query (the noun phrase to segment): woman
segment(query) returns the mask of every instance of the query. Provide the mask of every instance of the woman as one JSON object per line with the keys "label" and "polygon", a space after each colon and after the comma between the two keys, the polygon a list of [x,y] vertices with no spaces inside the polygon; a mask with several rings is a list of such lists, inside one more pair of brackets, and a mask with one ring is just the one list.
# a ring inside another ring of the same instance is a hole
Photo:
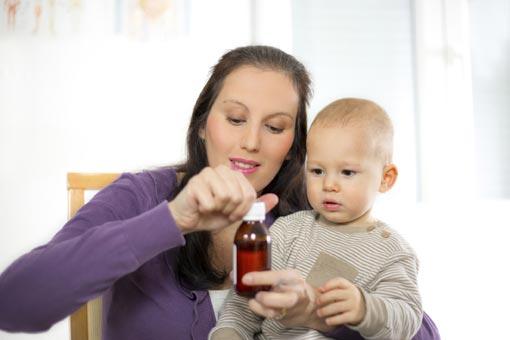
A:
{"label": "woman", "polygon": [[[271,223],[275,218],[305,208],[303,185],[303,166],[305,158],[306,108],[310,94],[310,79],[303,65],[291,56],[272,47],[252,46],[231,50],[220,59],[195,104],[187,137],[188,160],[180,166],[135,174],[126,174],[99,193],[76,214],[48,244],[33,250],[13,263],[0,277],[0,328],[9,331],[43,331],[78,308],[82,303],[103,294],[103,339],[205,339],[216,321],[215,314],[219,310],[226,288],[230,287],[231,253],[233,237],[240,220],[257,197],[272,210],[267,222]],[[306,292],[311,288],[293,271],[252,273],[251,279],[254,284],[266,283],[274,286],[275,290],[252,301],[252,310],[266,317],[282,316],[282,322],[336,332],[343,337],[344,328],[330,329],[318,319]],[[282,291],[279,281],[295,283]]]}

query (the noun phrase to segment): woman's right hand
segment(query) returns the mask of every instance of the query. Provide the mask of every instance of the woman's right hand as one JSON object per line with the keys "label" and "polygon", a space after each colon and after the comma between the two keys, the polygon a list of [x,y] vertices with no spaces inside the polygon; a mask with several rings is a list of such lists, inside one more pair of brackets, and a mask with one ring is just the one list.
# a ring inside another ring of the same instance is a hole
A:
{"label": "woman's right hand", "polygon": [[[174,220],[183,233],[204,230],[214,230],[223,228],[241,219],[246,214],[257,197],[255,190],[247,179],[242,173],[232,170],[226,166],[221,165],[214,168],[206,167],[198,174],[191,178],[183,189],[168,205]],[[273,194],[267,194],[259,198],[266,203],[267,212],[279,202],[277,196]]]}
{"label": "woman's right hand", "polygon": [[327,325],[324,320],[318,317],[316,310],[317,310],[316,299],[319,292],[302,278],[299,272],[294,269],[288,269],[286,270],[278,270],[255,272],[248,273],[242,279],[244,284],[258,286],[269,285],[273,288],[269,291],[262,291],[257,293],[254,299],[249,299],[249,306],[252,311],[262,317],[276,319],[285,326],[289,328],[296,327],[305,327],[315,329],[322,332],[332,331],[333,327]]}

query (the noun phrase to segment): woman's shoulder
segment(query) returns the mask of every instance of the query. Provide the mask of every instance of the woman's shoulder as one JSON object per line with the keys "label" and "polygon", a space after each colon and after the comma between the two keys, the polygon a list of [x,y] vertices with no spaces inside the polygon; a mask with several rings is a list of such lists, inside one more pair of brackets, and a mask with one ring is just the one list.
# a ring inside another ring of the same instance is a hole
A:
{"label": "woman's shoulder", "polygon": [[86,210],[92,208],[101,207],[105,208],[119,218],[125,218],[142,213],[150,209],[167,200],[171,199],[175,191],[177,184],[175,168],[160,168],[159,169],[147,170],[139,172],[124,173],[116,180],[108,186],[103,189],[87,204],[81,210]]}
{"label": "woman's shoulder", "polygon": [[126,189],[136,193],[143,194],[154,197],[157,202],[160,202],[171,197],[173,194],[177,185],[177,179],[178,175],[173,167],[166,167],[164,168],[160,168],[131,173],[123,173],[118,180],[113,183],[114,187],[116,186],[120,189]]}

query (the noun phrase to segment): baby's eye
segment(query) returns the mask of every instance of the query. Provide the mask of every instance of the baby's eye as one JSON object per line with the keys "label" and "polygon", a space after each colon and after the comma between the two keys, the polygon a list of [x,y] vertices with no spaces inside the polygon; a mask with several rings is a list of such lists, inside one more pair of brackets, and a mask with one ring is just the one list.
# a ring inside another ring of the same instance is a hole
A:
{"label": "baby's eye", "polygon": [[322,169],[318,168],[313,168],[311,169],[310,170],[310,171],[313,175],[320,176],[324,174],[324,171]]}
{"label": "baby's eye", "polygon": [[283,128],[279,128],[268,124],[266,126],[268,130],[272,133],[277,134],[282,133],[284,129]]}
{"label": "baby's eye", "polygon": [[228,117],[227,116],[227,121],[233,125],[237,126],[240,125],[245,122],[245,120],[240,118]]}
{"label": "baby's eye", "polygon": [[351,177],[355,175],[357,171],[351,170],[345,169],[347,170],[342,170],[342,175],[349,177]]}

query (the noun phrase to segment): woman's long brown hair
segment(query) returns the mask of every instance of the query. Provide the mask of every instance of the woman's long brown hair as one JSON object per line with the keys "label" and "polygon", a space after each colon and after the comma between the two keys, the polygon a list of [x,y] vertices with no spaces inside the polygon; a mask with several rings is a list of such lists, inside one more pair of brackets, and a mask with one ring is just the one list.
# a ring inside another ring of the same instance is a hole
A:
{"label": "woman's long brown hair", "polygon": [[[304,183],[304,165],[306,153],[307,107],[311,92],[311,81],[308,73],[303,64],[292,56],[276,48],[267,46],[247,46],[234,49],[223,55],[217,64],[213,67],[211,75],[201,92],[195,104],[187,134],[187,159],[183,164],[176,166],[176,171],[185,173],[174,194],[174,197],[185,187],[189,180],[208,165],[206,150],[198,131],[205,127],[209,112],[221,89],[225,78],[232,72],[242,66],[249,66],[281,72],[291,79],[299,96],[299,103],[295,128],[294,140],[290,150],[289,155],[276,175],[263,191],[263,193],[273,193],[279,196],[279,203],[272,211],[274,218],[308,208]],[[210,289],[222,285],[228,273],[213,267],[210,254],[212,245],[210,232],[202,231],[185,235],[186,242],[185,246],[181,247],[177,256],[177,274],[182,284],[192,289]]]}

